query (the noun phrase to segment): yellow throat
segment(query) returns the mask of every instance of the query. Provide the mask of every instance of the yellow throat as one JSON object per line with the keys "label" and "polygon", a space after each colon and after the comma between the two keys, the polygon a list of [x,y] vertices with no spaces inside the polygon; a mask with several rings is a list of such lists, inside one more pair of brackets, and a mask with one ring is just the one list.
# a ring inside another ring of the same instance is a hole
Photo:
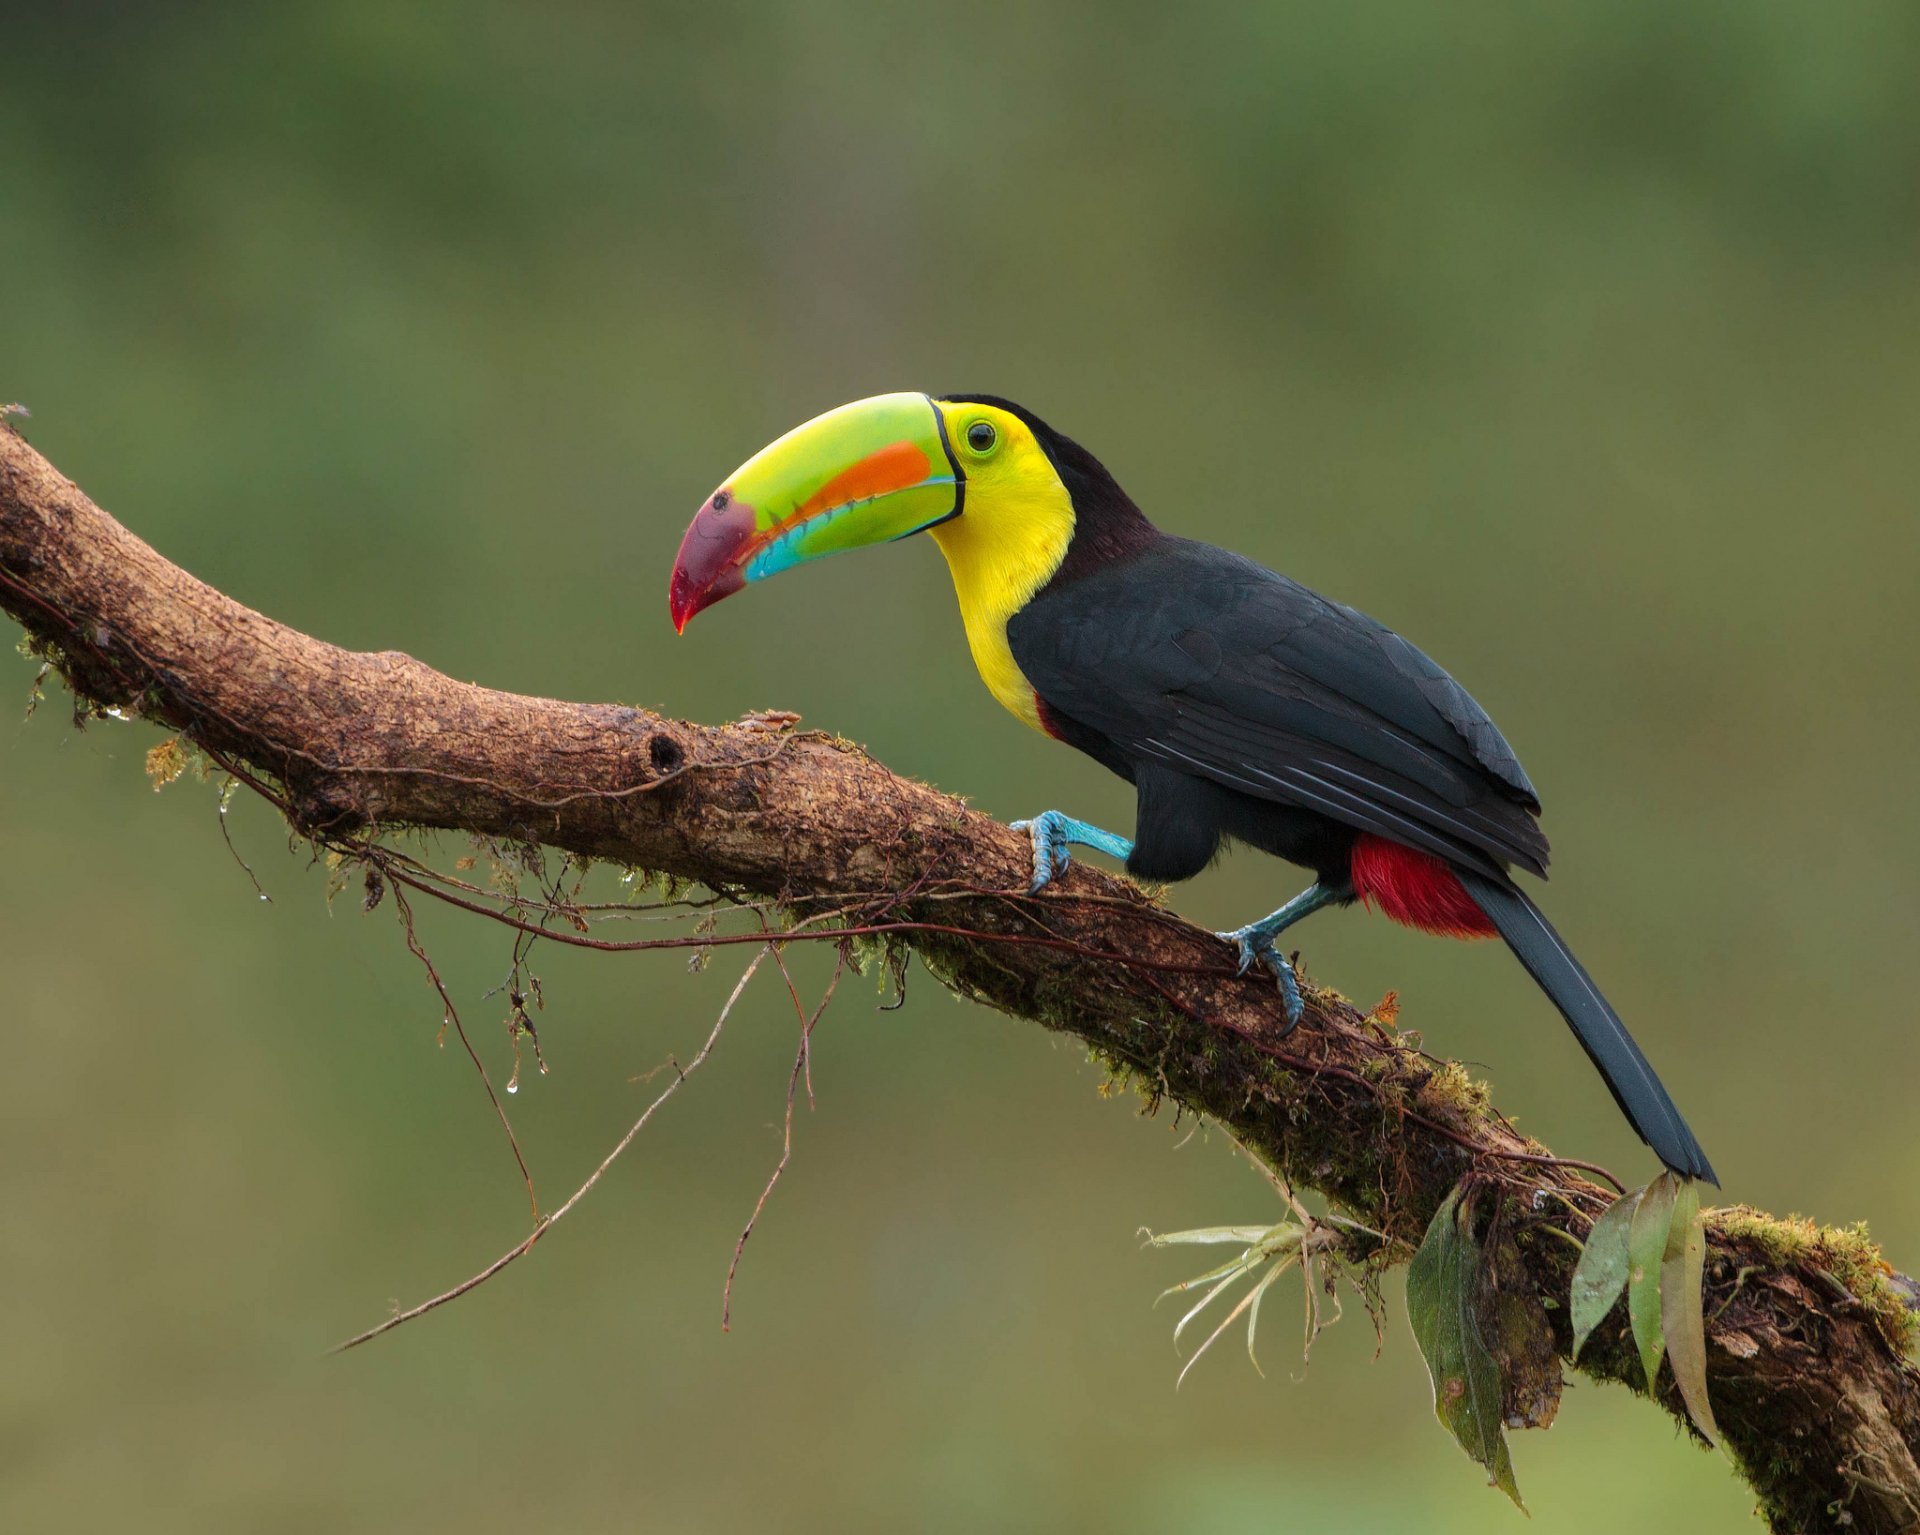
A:
{"label": "yellow throat", "polygon": [[998,451],[989,463],[968,466],[966,497],[962,514],[930,530],[949,565],[974,663],[990,691],[1005,708],[1032,728],[1043,730],[1031,685],[1018,668],[1007,641],[1007,625],[1060,566],[1076,525],[1071,498],[1045,453],[1017,417],[989,406],[943,403],[952,437],[961,441],[967,424],[985,415],[1003,435]]}

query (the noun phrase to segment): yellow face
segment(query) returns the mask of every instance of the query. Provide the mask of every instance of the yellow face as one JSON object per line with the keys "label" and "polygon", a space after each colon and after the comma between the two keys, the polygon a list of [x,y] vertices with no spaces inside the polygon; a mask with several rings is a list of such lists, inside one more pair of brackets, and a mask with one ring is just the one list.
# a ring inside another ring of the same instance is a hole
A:
{"label": "yellow face", "polygon": [[962,401],[937,401],[950,446],[965,478],[965,495],[959,515],[930,529],[949,564],[974,660],[989,689],[1007,709],[1036,729],[1042,728],[1030,685],[1019,671],[1006,641],[1006,624],[1061,565],[1076,522],[1071,499],[1046,453],[1024,422],[1003,408]]}
{"label": "yellow face", "polygon": [[1049,458],[1021,418],[996,406],[960,401],[937,401],[949,442],[967,483],[965,516],[978,509],[990,518],[1008,508],[1025,508],[1036,502],[1049,502],[1065,494]]}

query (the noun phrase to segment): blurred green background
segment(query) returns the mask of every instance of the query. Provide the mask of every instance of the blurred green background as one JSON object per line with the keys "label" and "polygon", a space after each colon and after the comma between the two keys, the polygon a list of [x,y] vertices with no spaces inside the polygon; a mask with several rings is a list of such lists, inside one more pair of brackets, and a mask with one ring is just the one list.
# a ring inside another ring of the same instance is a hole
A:
{"label": "blurred green background", "polygon": [[[925,542],[828,563],[721,608],[676,642],[663,588],[685,519],[730,467],[789,425],[847,398],[899,387],[1010,393],[1095,448],[1163,525],[1233,545],[1404,629],[1466,681],[1512,736],[1547,799],[1557,875],[1546,902],[1645,1041],[1738,1199],[1873,1224],[1896,1260],[1920,1264],[1908,1013],[1920,976],[1920,538],[1920,15],[1909,5],[1595,3],[1546,9],[1421,5],[397,5],[12,7],[0,32],[0,396],[32,406],[31,438],[106,507],[202,578],[339,643],[405,649],[464,679],[715,718],[786,706],[1005,818],[1056,805],[1125,827],[1125,787],[1004,718],[970,671],[941,560]],[[147,787],[144,725],[69,726],[60,700],[20,723],[31,667],[12,661],[0,769],[9,1058],[0,1132],[0,1529],[1458,1531],[1519,1524],[1435,1424],[1394,1285],[1383,1353],[1356,1307],[1301,1372],[1284,1307],[1270,1316],[1263,1381],[1230,1344],[1174,1392],[1173,1312],[1149,1302],[1190,1260],[1139,1251],[1135,1230],[1268,1217],[1273,1201],[1218,1137],[1139,1117],[1070,1043],[951,1001],[922,976],[899,1013],[852,985],[822,1026],[794,1165],[748,1251],[730,1336],[718,1329],[720,1285],[736,1233],[774,1160],[794,1019],[777,985],[750,992],[712,1065],[538,1253],[459,1305],[340,1359],[327,1345],[478,1267],[524,1230],[524,1197],[474,1079],[387,910],[364,918],[244,795],[232,831],[274,900],[262,905],[220,843],[211,786]],[[1565,1153],[1653,1171],[1554,1014],[1505,955],[1333,914],[1302,931],[1312,973],[1366,1000],[1393,986],[1431,1046],[1483,1064],[1507,1109]],[[699,1040],[739,965],[544,955],[546,1076],[512,1105],[549,1202],[591,1168],[651,1090],[634,1078]],[[1572,1387],[1558,1428],[1514,1445],[1537,1530],[1750,1529],[1740,1484],[1624,1392]],[[492,1067],[505,1073],[503,933],[429,914],[424,929]],[[1177,893],[1179,909],[1217,925],[1264,911],[1299,882],[1293,870],[1241,857]]]}

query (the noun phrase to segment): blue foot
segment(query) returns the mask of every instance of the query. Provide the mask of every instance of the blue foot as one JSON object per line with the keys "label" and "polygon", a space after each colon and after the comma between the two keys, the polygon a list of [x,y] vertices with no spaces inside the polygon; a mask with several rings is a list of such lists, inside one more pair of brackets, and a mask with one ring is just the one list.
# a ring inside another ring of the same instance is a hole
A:
{"label": "blue foot", "polygon": [[1059,811],[1049,810],[1031,819],[1011,822],[1011,830],[1029,832],[1033,851],[1033,873],[1029,888],[1029,894],[1040,892],[1070,861],[1069,845],[1078,843],[1120,859],[1128,858],[1133,848],[1132,841],[1070,817]]}
{"label": "blue foot", "polygon": [[1244,974],[1258,958],[1276,978],[1283,996],[1289,1031],[1298,1024],[1304,1009],[1293,967],[1274,944],[1277,934],[1326,905],[1353,900],[1353,888],[1344,881],[1332,884],[1314,884],[1271,914],[1242,928],[1215,935],[1233,943],[1238,951],[1238,972]]}
{"label": "blue foot", "polygon": [[1292,964],[1278,949],[1274,942],[1272,929],[1260,921],[1236,930],[1220,932],[1218,936],[1235,945],[1238,951],[1238,973],[1245,974],[1258,959],[1275,977],[1281,990],[1289,1033],[1299,1022],[1305,1009]]}

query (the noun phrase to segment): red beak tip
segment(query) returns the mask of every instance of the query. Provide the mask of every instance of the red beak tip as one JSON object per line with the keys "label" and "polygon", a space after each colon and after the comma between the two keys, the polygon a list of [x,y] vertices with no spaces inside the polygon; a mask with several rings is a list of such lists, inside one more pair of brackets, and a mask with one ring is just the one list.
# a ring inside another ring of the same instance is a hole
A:
{"label": "red beak tip", "polygon": [[676,566],[670,583],[669,596],[669,608],[671,620],[677,634],[683,634],[687,624],[702,605],[701,596],[696,584],[683,566]]}
{"label": "red beak tip", "polygon": [[737,558],[749,547],[754,528],[753,509],[719,491],[696,515],[683,540],[669,585],[669,610],[677,632],[682,632],[695,614],[746,585]]}

